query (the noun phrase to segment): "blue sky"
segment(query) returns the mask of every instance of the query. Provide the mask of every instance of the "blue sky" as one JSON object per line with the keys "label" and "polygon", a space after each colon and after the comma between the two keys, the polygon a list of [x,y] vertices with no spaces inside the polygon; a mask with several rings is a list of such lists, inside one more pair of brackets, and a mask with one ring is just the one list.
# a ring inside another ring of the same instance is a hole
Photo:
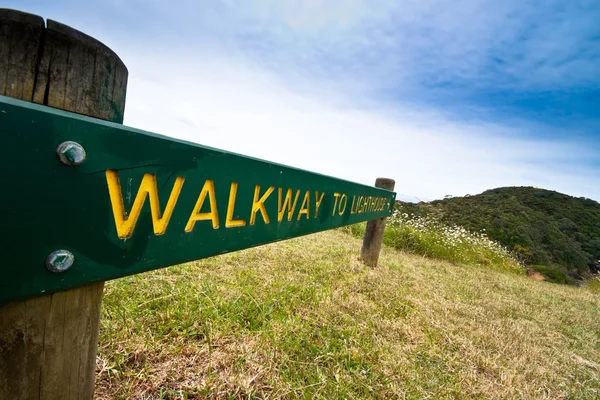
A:
{"label": "blue sky", "polygon": [[118,53],[130,70],[125,124],[368,184],[380,175],[396,179],[396,192],[412,198],[430,199],[476,193],[498,186],[538,186],[600,201],[600,1],[489,1],[485,0],[379,1],[360,0],[232,1],[75,1],[8,1],[7,6],[61,21],[98,38]]}

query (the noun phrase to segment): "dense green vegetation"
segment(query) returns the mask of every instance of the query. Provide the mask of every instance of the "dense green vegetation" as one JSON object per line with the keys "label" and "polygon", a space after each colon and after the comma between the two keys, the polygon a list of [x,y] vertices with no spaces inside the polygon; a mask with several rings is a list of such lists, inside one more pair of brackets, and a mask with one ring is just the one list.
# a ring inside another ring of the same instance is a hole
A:
{"label": "dense green vegetation", "polygon": [[[470,232],[459,226],[450,226],[444,225],[432,219],[409,215],[396,210],[392,217],[388,219],[384,234],[383,243],[399,250],[428,257],[432,259],[449,261],[453,263],[485,267],[483,268],[520,274],[524,272],[523,266],[511,252],[507,250],[497,242],[489,239],[484,233]],[[347,228],[341,228],[348,230],[357,237],[364,237],[366,223],[352,225]]]}
{"label": "dense green vegetation", "polygon": [[514,252],[526,264],[537,270],[541,269],[548,275],[553,266],[555,271],[562,270],[575,278],[595,269],[600,256],[600,204],[593,200],[585,198],[578,198],[552,191],[528,187],[505,187],[486,191],[478,195],[450,198],[420,204],[398,203],[401,212],[434,219],[446,225],[458,225],[474,232],[484,231],[490,238],[496,240]]}

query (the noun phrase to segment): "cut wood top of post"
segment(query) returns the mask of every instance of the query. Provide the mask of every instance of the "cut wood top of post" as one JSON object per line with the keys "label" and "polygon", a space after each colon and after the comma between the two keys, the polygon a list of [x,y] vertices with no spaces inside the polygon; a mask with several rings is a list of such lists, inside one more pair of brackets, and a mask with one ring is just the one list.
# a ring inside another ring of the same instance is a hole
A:
{"label": "cut wood top of post", "polygon": [[33,25],[42,25],[43,27],[44,22],[43,18],[39,16],[17,10],[5,8],[0,8],[0,20],[5,20]]}
{"label": "cut wood top of post", "polygon": [[0,94],[114,122],[123,123],[125,96],[128,72],[124,64],[114,51],[96,39],[68,26],[52,20],[47,20],[45,25],[42,17],[11,9],[0,9],[0,90]]}
{"label": "cut wood top of post", "polygon": [[84,33],[59,22],[49,19],[46,22],[46,26],[47,30],[63,35],[68,38],[69,41],[77,41],[86,47],[90,50],[95,50],[104,54],[116,60],[126,68],[124,64],[118,55],[114,51],[98,40]]}
{"label": "cut wood top of post", "polygon": [[393,179],[380,177],[376,179],[375,187],[376,187],[388,190],[393,191],[395,187],[395,182]]}

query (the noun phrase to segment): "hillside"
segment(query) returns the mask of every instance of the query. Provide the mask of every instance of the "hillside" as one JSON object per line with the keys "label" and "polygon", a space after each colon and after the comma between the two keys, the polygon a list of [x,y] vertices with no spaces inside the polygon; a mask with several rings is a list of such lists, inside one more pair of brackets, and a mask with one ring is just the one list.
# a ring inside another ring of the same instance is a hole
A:
{"label": "hillside", "polygon": [[378,269],[368,269],[357,260],[362,240],[338,229],[107,282],[103,301],[95,399],[221,399],[244,398],[281,399],[430,399],[593,399],[600,393],[600,297],[589,289],[534,281],[521,274],[498,271],[481,266],[442,261],[402,252],[384,245]]}
{"label": "hillside", "polygon": [[590,199],[574,197],[552,191],[528,187],[505,187],[486,191],[478,195],[449,198],[428,203],[400,203],[402,212],[433,218],[446,224],[462,226],[472,231],[484,231],[487,235],[515,252],[528,265],[553,266],[562,268],[572,275],[578,276],[589,271],[595,271],[597,262],[600,258],[600,204]]}

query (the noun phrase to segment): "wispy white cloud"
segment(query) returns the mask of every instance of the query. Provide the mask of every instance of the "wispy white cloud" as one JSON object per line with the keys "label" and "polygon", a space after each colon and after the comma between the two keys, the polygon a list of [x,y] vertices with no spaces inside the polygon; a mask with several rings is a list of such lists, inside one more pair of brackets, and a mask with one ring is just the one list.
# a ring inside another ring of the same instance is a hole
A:
{"label": "wispy white cloud", "polygon": [[156,12],[176,25],[176,31],[193,35],[196,42],[219,40],[230,51],[240,51],[283,74],[290,66],[293,74],[299,67],[312,75],[321,75],[332,79],[359,78],[384,87],[419,88],[421,84],[432,85],[447,82],[469,82],[470,85],[542,88],[598,84],[595,68],[600,54],[598,43],[600,5],[594,3],[553,1],[543,3],[512,0],[504,1],[484,0],[383,1],[355,0],[342,2],[313,0],[299,1],[256,1],[222,2],[199,6],[194,2],[154,3]]}
{"label": "wispy white cloud", "polygon": [[541,3],[533,0],[463,0],[459,1],[441,0],[422,1],[416,0],[356,0],[336,1],[314,0],[257,0],[201,2],[188,0],[170,1],[154,0],[92,1],[84,6],[75,1],[46,2],[45,11],[56,17],[58,13],[77,26],[111,37],[110,42],[176,46],[197,52],[214,51],[241,54],[281,75],[295,77],[299,71],[312,77],[349,83],[355,81],[365,82],[362,88],[397,90],[399,96],[412,95],[423,88],[450,83],[457,86],[505,88],[553,89],[576,86],[599,87],[596,69],[600,54],[600,28],[597,22],[600,17],[600,3],[553,0]]}
{"label": "wispy white cloud", "polygon": [[493,187],[516,185],[540,186],[576,195],[600,198],[595,171],[585,169],[585,162],[596,156],[586,143],[577,144],[564,140],[521,139],[518,131],[498,124],[457,122],[450,120],[434,108],[415,108],[372,104],[370,108],[348,106],[337,92],[326,93],[321,87],[311,93],[306,90],[299,94],[268,73],[227,59],[205,62],[176,55],[168,57],[169,61],[155,63],[153,55],[133,54],[129,63],[131,73],[126,118],[126,124],[203,144],[369,184],[379,175],[396,178],[399,192],[425,198],[439,198],[447,194],[459,195],[477,193]]}
{"label": "wispy white cloud", "polygon": [[497,186],[533,185],[600,200],[600,123],[592,102],[600,89],[600,77],[596,71],[600,56],[600,2],[493,0],[372,1],[278,0],[219,1],[213,2],[145,0],[88,2],[19,0],[33,5],[31,11],[70,24],[104,41],[121,56],[131,71],[125,122],[140,128],[369,184],[380,174],[396,178],[399,193],[432,199],[448,195],[472,194]]}

